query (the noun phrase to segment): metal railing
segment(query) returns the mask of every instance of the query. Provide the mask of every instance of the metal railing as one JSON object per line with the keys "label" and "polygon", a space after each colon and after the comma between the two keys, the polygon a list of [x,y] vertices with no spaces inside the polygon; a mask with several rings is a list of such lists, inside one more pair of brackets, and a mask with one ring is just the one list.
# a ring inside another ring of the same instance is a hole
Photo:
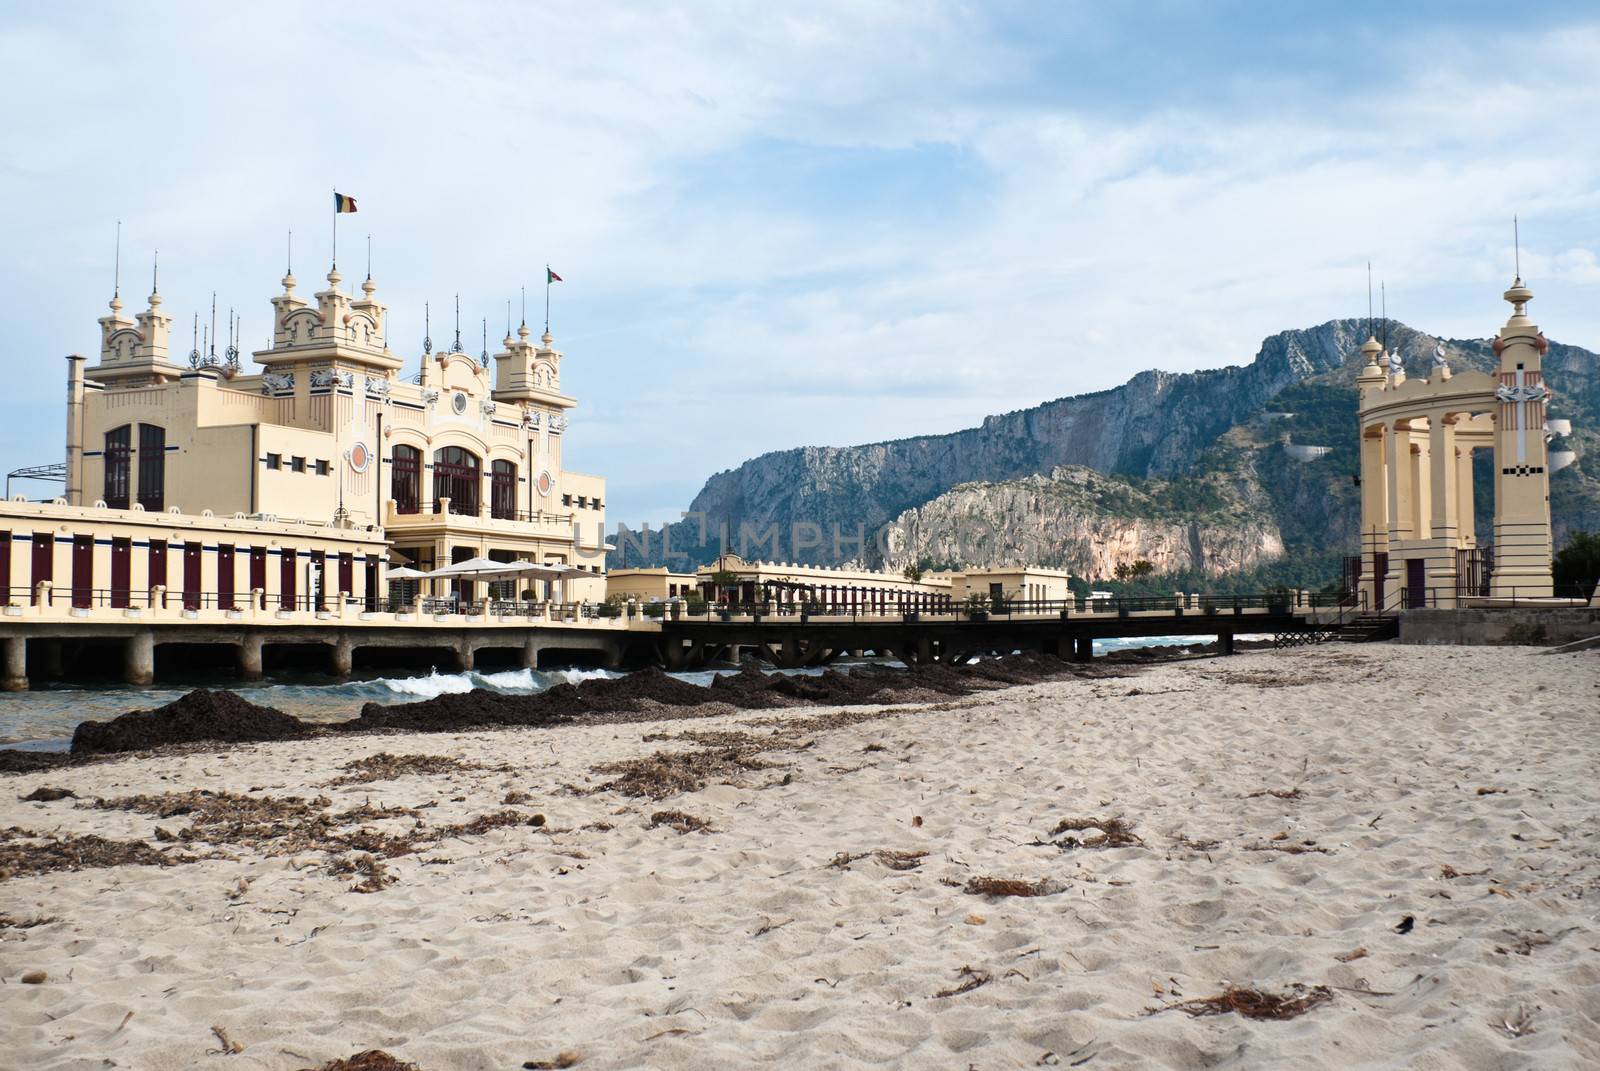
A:
{"label": "metal railing", "polygon": [[1261,593],[1218,595],[1197,594],[1100,598],[1030,599],[1003,596],[964,600],[921,600],[913,598],[863,601],[849,600],[686,602],[683,617],[690,620],[777,619],[805,622],[815,618],[927,620],[970,621],[1053,618],[1069,616],[1128,616],[1138,613],[1159,613],[1177,616],[1211,616],[1256,614],[1287,614],[1339,606],[1341,595],[1334,593],[1267,592]]}

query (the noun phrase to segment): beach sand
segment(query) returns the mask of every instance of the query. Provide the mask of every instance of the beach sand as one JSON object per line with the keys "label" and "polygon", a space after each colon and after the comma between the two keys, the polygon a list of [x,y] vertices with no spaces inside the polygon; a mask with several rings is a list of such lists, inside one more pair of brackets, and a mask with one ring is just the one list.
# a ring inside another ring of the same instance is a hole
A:
{"label": "beach sand", "polygon": [[[1514,649],[1335,645],[1157,665],[1114,678],[1064,680],[882,710],[737,712],[702,720],[445,734],[363,735],[124,759],[0,780],[0,828],[142,840],[169,853],[227,853],[197,863],[22,874],[0,882],[0,913],[46,924],[0,930],[0,1065],[19,1068],[302,1068],[377,1047],[428,1070],[519,1067],[568,1055],[582,1070],[626,1067],[1551,1068],[1600,1066],[1600,658]],[[166,841],[194,818],[85,806],[87,800],[197,790],[312,799],[311,815],[400,806],[417,814],[356,821],[396,837],[422,828],[425,847],[389,860],[379,892],[350,891],[369,875],[330,873],[329,854],[279,838],[233,843]],[[592,789],[615,777],[591,768],[664,750],[743,760],[698,789],[657,800]],[[1242,985],[1292,995],[1294,985],[1327,987],[1329,999],[1286,1021],[1154,1010]],[[441,755],[482,765],[330,786],[347,762],[377,753]],[[981,876],[1046,882],[1046,895],[996,898],[966,891]],[[1103,827],[1052,834],[1064,818],[1130,822],[1137,843],[1096,844]],[[428,841],[431,829],[509,810],[517,824]],[[687,834],[650,819],[677,810],[711,826]],[[80,798],[28,803],[17,799],[42,785],[68,787]],[[724,731],[758,738],[720,737],[646,741],[649,735]]]}

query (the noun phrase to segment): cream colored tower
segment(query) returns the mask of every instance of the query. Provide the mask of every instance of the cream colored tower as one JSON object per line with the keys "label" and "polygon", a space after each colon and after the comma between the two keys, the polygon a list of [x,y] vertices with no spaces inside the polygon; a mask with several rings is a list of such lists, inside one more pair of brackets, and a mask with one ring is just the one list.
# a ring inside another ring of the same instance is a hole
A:
{"label": "cream colored tower", "polygon": [[1549,343],[1528,316],[1525,307],[1534,295],[1518,277],[1504,295],[1514,311],[1493,342],[1499,360],[1497,396],[1498,414],[1494,443],[1495,487],[1493,596],[1500,597],[1550,597],[1553,592],[1551,567],[1553,544],[1549,502],[1546,445],[1543,432],[1548,392],[1542,381],[1541,361]]}

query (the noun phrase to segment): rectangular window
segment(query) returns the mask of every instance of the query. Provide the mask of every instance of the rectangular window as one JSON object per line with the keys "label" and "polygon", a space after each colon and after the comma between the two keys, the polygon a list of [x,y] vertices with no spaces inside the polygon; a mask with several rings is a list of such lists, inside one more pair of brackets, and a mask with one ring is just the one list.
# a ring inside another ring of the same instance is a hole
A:
{"label": "rectangular window", "polygon": [[568,507],[572,506],[572,496],[569,494],[563,494],[562,499],[563,505]]}
{"label": "rectangular window", "polygon": [[104,490],[103,497],[108,507],[115,509],[128,509],[130,502],[131,441],[131,426],[125,425],[106,433],[103,459],[104,465]]}
{"label": "rectangular window", "polygon": [[352,553],[340,553],[338,561],[338,590],[343,596],[348,597],[354,594],[354,559]]}
{"label": "rectangular window", "polygon": [[330,463],[326,460],[318,459],[315,463],[315,473],[319,476],[328,476],[330,469]]}
{"label": "rectangular window", "polygon": [[306,469],[306,461],[305,457],[295,456],[291,458],[291,468],[293,472],[300,473],[304,473]]}
{"label": "rectangular window", "polygon": [[164,429],[158,426],[140,424],[139,429],[138,462],[138,501],[146,511],[159,512],[165,508],[164,497],[164,472],[166,445]]}
{"label": "rectangular window", "polygon": [[270,470],[280,470],[282,466],[282,461],[281,454],[277,453],[267,453],[265,462],[266,468]]}

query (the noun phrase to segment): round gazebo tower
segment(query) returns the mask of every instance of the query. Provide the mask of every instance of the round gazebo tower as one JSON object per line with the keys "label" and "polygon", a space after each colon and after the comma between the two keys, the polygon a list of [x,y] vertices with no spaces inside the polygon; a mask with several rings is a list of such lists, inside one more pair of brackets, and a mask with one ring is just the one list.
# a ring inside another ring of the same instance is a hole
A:
{"label": "round gazebo tower", "polygon": [[1553,595],[1552,568],[1553,543],[1549,501],[1548,466],[1544,433],[1547,390],[1542,381],[1541,362],[1549,344],[1525,310],[1533,295],[1518,277],[1503,296],[1513,307],[1512,315],[1492,343],[1499,361],[1496,397],[1498,404],[1494,450],[1495,491],[1493,596],[1506,598],[1547,597]]}

